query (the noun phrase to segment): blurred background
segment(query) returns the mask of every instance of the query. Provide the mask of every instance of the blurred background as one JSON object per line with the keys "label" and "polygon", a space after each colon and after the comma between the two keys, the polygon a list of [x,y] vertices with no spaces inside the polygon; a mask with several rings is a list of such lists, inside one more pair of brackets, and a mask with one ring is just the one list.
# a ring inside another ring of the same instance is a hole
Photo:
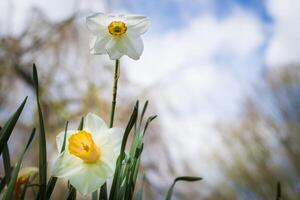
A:
{"label": "blurred background", "polygon": [[[121,74],[116,116],[117,126],[125,126],[136,99],[150,101],[150,110],[148,114],[159,114],[148,133],[143,155],[142,172],[145,176],[145,199],[162,199],[173,180],[176,176],[187,175],[201,176],[205,180],[195,183],[180,183],[176,186],[175,199],[201,199],[256,200],[275,199],[277,181],[281,181],[284,199],[295,200],[300,199],[300,26],[300,0],[154,0],[150,1],[128,0],[0,0],[0,125],[2,125],[27,94],[30,98],[10,140],[10,148],[13,164],[19,155],[32,127],[36,124],[36,109],[31,72],[33,62],[37,65],[42,93],[42,105],[44,113],[48,145],[49,173],[57,154],[54,141],[57,133],[63,130],[67,120],[71,122],[71,127],[75,128],[79,122],[80,118],[88,112],[100,114],[108,123],[110,108],[113,67],[114,63],[105,56],[89,55],[89,36],[85,23],[85,17],[93,12],[134,13],[145,15],[151,19],[150,30],[143,36],[145,49],[140,60],[134,61],[125,56],[121,60]],[[37,143],[31,149],[24,161],[24,166],[37,165]],[[63,195],[65,184],[61,181],[62,187],[56,187],[54,200]]]}

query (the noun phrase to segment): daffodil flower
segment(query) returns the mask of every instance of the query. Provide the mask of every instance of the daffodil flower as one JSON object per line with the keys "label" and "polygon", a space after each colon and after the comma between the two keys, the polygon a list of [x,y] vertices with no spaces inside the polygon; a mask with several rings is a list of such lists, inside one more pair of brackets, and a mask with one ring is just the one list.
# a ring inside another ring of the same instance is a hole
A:
{"label": "daffodil flower", "polygon": [[108,54],[111,60],[120,59],[123,55],[127,55],[131,58],[137,60],[139,59],[143,51],[143,42],[140,36],[147,31],[149,25],[149,21],[147,17],[136,15],[106,15],[102,13],[97,13],[86,18],[88,19],[86,21],[88,29],[93,33],[93,38],[90,43],[90,52],[93,54]]}
{"label": "daffodil flower", "polygon": [[[123,129],[119,128],[111,128],[109,129],[103,120],[95,114],[89,113],[84,120],[83,130],[68,130],[66,136],[66,147],[64,152],[60,154],[54,166],[53,175],[57,177],[66,177],[70,182],[81,194],[86,195],[96,190],[104,184],[107,179],[113,176],[115,169],[116,160],[119,154],[123,135]],[[64,139],[64,132],[57,135],[56,140],[58,151],[61,149]]]}
{"label": "daffodil flower", "polygon": [[34,179],[35,176],[38,172],[38,168],[34,167],[23,167],[19,172],[16,183],[14,189],[14,197],[15,199],[19,199],[22,192],[22,187],[24,187],[24,185]]}

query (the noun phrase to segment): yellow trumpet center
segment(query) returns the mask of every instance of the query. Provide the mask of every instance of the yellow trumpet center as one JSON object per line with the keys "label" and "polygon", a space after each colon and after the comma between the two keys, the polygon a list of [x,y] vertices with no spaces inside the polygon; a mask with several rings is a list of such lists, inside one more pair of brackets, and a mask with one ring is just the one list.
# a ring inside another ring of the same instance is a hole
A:
{"label": "yellow trumpet center", "polygon": [[120,36],[124,34],[127,30],[127,27],[125,23],[121,21],[114,21],[110,23],[108,27],[109,33],[112,35],[116,36]]}
{"label": "yellow trumpet center", "polygon": [[93,163],[97,162],[100,156],[100,150],[94,142],[92,138],[91,134],[85,131],[79,131],[79,132],[70,136],[68,140],[69,142],[68,149],[70,153],[78,157],[87,163]]}

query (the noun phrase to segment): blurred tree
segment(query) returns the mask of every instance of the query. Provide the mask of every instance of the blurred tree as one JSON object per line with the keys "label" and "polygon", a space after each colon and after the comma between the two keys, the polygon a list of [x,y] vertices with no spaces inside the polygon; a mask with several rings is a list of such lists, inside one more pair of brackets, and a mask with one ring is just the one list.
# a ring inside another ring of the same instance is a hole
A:
{"label": "blurred tree", "polygon": [[282,193],[283,199],[295,200],[300,199],[300,95],[300,75],[299,66],[289,66],[270,71],[267,75],[263,86],[259,86],[254,95],[246,99],[244,109],[239,119],[231,123],[221,124],[220,128],[226,147],[226,151],[216,156],[221,169],[227,178],[226,184],[230,186],[226,190],[221,186],[216,190],[225,196],[237,194],[237,199],[275,199],[276,195],[276,185],[279,180],[282,184]]}

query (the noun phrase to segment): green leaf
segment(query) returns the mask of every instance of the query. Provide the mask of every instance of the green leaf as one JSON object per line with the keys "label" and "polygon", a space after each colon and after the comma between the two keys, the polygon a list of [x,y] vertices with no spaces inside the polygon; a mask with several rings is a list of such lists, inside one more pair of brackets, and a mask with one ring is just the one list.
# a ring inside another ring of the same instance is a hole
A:
{"label": "green leaf", "polygon": [[281,184],[279,181],[277,184],[277,189],[276,200],[281,200],[282,199],[281,192]]}
{"label": "green leaf", "polygon": [[46,193],[47,173],[47,159],[46,140],[45,134],[44,121],[43,116],[40,104],[39,95],[39,89],[38,76],[35,64],[33,66],[33,78],[34,86],[36,94],[36,98],[38,111],[39,121],[39,186],[40,184],[39,196],[41,200],[45,200],[46,198]]}
{"label": "green leaf", "polygon": [[99,200],[107,200],[108,199],[107,190],[107,186],[106,182],[101,186],[100,191]]}
{"label": "green leaf", "polygon": [[64,199],[69,200],[75,200],[76,198],[76,190],[71,184],[69,190],[69,191],[66,198]]}
{"label": "green leaf", "polygon": [[92,195],[92,200],[97,200],[98,196],[98,191],[97,190],[93,192]]}
{"label": "green leaf", "polygon": [[80,123],[78,127],[78,130],[82,130],[83,129],[84,121],[84,117],[82,117]]}
{"label": "green leaf", "polygon": [[4,169],[5,173],[5,178],[7,186],[9,182],[11,177],[11,173],[12,169],[10,160],[10,156],[9,151],[7,143],[4,148],[2,156],[3,160]]}
{"label": "green leaf", "polygon": [[28,180],[25,184],[20,197],[19,199],[22,200],[26,199],[25,198],[26,193],[28,186]]}
{"label": "green leaf", "polygon": [[168,191],[166,198],[166,200],[171,200],[171,198],[173,191],[175,185],[177,181],[187,181],[192,182],[202,180],[202,178],[198,177],[193,177],[185,176],[181,176],[183,177],[178,177],[176,178],[171,186]]}
{"label": "green leaf", "polygon": [[[3,154],[2,156],[4,168],[5,176],[5,180],[7,186],[10,180],[12,167],[11,169],[11,167],[10,156],[8,146],[6,143],[5,146],[3,150]],[[0,132],[2,128],[3,127],[0,127]]]}
{"label": "green leaf", "polygon": [[138,101],[135,106],[129,121],[125,130],[124,135],[122,141],[120,155],[122,159],[123,160],[125,156],[125,149],[128,137],[135,123],[136,123],[138,110]]}
{"label": "green leaf", "polygon": [[[76,190],[70,183],[69,185],[69,191],[67,195],[66,200],[72,200],[76,199]],[[83,129],[84,121],[84,117],[82,117],[80,123],[78,127],[78,130],[82,130]],[[67,130],[66,132],[65,130],[64,142],[65,144],[66,138],[65,140],[66,136]],[[63,146],[65,146],[64,144]]]}
{"label": "green leaf", "polygon": [[22,111],[24,107],[27,100],[27,96],[15,112],[9,119],[5,124],[1,130],[0,133],[0,154],[1,154],[5,147],[11,134]]}
{"label": "green leaf", "polygon": [[61,153],[65,150],[66,142],[66,138],[68,127],[68,122],[67,120],[65,127],[64,138],[62,147],[60,153]]}
{"label": "green leaf", "polygon": [[121,189],[121,184],[123,180],[124,176],[122,172],[122,170],[124,170],[123,162],[125,158],[125,149],[128,137],[131,131],[137,120],[138,108],[138,102],[137,102],[134,108],[126,128],[124,134],[122,141],[121,147],[120,154],[117,160],[116,167],[114,175],[110,193],[109,198],[109,200],[116,200]]}
{"label": "green leaf", "polygon": [[30,137],[25,148],[22,153],[14,169],[13,170],[12,174],[11,179],[8,186],[6,191],[3,197],[3,200],[11,200],[12,198],[13,193],[14,189],[17,179],[17,178],[21,165],[24,155],[31,143],[34,137],[35,133],[35,129],[33,129],[31,133]]}
{"label": "green leaf", "polygon": [[[46,193],[46,199],[50,199],[51,196],[57,181],[57,177],[55,177],[51,176],[47,184]],[[68,122],[67,120],[65,127],[64,138],[62,147],[60,153],[61,153],[65,150],[66,142],[66,136],[68,128]]]}
{"label": "green leaf", "polygon": [[2,178],[0,178],[0,193],[1,193],[6,184],[5,177],[5,176]]}
{"label": "green leaf", "polygon": [[148,100],[147,100],[144,105],[141,115],[139,125],[140,127],[143,119],[143,118],[148,106],[148,102],[149,104]]}
{"label": "green leaf", "polygon": [[144,135],[149,125],[157,116],[158,115],[154,115],[154,116],[149,117],[147,120],[146,124],[144,128],[144,133],[143,133]]}

